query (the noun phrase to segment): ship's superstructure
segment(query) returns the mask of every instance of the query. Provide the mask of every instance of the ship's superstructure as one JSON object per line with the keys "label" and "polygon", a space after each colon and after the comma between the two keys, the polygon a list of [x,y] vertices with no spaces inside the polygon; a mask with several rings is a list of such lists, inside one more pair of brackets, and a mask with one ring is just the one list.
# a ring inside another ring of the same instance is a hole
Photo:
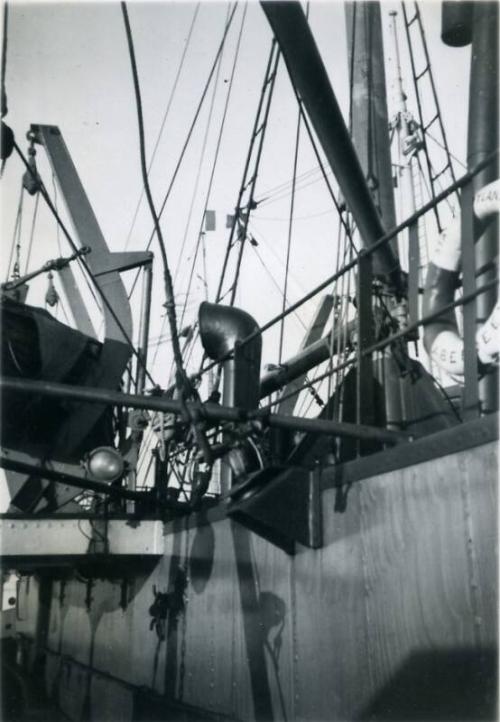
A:
{"label": "ship's superstructure", "polygon": [[[13,245],[11,274],[2,286],[2,466],[6,475],[11,507],[0,518],[4,591],[16,573],[2,647],[10,693],[4,695],[6,719],[22,719],[30,702],[24,675],[35,675],[44,696],[71,720],[197,720],[494,719],[497,702],[497,652],[498,280],[498,3],[443,2],[442,35],[448,46],[471,46],[467,170],[456,174],[442,119],[419,7],[409,2],[391,16],[397,98],[396,116],[389,117],[380,4],[360,1],[345,6],[351,114],[346,123],[306,13],[299,3],[262,2],[273,37],[236,205],[227,221],[228,239],[214,303],[204,274],[205,299],[190,325],[178,309],[175,280],[148,178],[139,78],[126,3],[121,3],[137,104],[142,178],[155,229],[144,251],[110,251],[58,126],[30,124],[27,157],[3,119],[2,162],[23,162],[23,190],[47,204],[70,251],[21,274],[19,240]],[[264,324],[236,303],[246,256],[260,245],[253,215],[265,200],[257,187],[280,63],[284,64],[298,107],[290,217],[281,310]],[[287,298],[300,133],[307,134],[339,222],[335,260],[320,282],[293,304]],[[160,277],[173,360],[161,386],[152,378],[149,353],[155,272]],[[70,309],[74,324],[62,323],[46,310],[25,303],[30,279],[48,273],[47,307],[58,301],[53,273]],[[312,298],[316,304],[298,352],[285,356],[286,322]],[[417,108],[411,115],[401,73],[397,22],[405,28]],[[205,206],[189,283],[199,254],[205,269],[211,258],[206,234],[215,227],[215,213]],[[44,153],[67,211],[67,224],[36,165]],[[263,368],[265,333],[279,331],[275,362]],[[138,277],[143,284],[138,329],[133,326],[133,295]],[[232,7],[209,79],[213,77],[236,7]],[[439,137],[440,167],[433,166],[429,144]],[[196,372],[188,363],[197,343],[200,363]],[[88,309],[89,292],[99,310],[98,323]],[[77,281],[76,264],[88,284],[84,294]],[[149,248],[154,237],[160,252],[158,261]]]}

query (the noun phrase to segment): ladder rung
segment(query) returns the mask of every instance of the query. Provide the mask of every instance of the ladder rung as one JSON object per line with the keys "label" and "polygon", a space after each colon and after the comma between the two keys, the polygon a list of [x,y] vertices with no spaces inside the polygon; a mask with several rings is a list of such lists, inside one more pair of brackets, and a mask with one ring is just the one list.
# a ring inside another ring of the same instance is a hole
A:
{"label": "ladder rung", "polygon": [[448,162],[439,172],[431,176],[431,180],[434,181],[438,179],[441,176],[450,168],[450,164]]}
{"label": "ladder rung", "polygon": [[418,17],[418,13],[415,13],[413,17],[408,21],[407,22],[407,27],[410,27],[415,21]]}
{"label": "ladder rung", "polygon": [[252,183],[255,177],[255,173],[248,181],[245,185],[244,188],[245,191]]}
{"label": "ladder rung", "polygon": [[424,133],[428,130],[433,123],[439,118],[439,114],[437,113],[429,122],[425,127],[424,125]]}
{"label": "ladder rung", "polygon": [[428,72],[430,68],[429,64],[427,64],[421,72],[415,76],[415,81],[417,82]]}

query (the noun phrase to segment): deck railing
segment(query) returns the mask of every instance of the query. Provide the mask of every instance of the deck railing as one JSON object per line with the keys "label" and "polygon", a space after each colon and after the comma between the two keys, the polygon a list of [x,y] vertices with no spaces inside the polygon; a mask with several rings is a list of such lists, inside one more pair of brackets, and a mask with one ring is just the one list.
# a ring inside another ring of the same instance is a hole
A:
{"label": "deck railing", "polygon": [[[409,324],[382,339],[363,345],[365,337],[362,314],[358,312],[358,337],[361,341],[354,356],[335,365],[309,382],[310,385],[319,383],[329,376],[349,367],[357,366],[359,376],[363,373],[363,359],[370,358],[374,352],[386,348],[399,339],[413,340],[421,327],[428,325],[454,308],[464,307],[464,386],[462,398],[463,420],[475,418],[481,414],[478,389],[478,365],[475,340],[476,326],[475,298],[499,285],[497,277],[478,288],[475,287],[476,273],[472,240],[473,201],[472,182],[476,175],[498,159],[498,150],[487,158],[457,180],[405,220],[383,235],[376,243],[360,251],[357,256],[327,278],[296,302],[261,326],[259,331],[249,335],[239,343],[240,347],[252,341],[258,333],[264,333],[348,273],[354,270],[358,275],[357,294],[358,309],[367,308],[366,294],[372,295],[371,278],[371,259],[377,251],[408,228],[410,239],[417,239],[415,230],[420,219],[455,192],[461,190],[462,237],[466,239],[463,243],[463,248],[469,250],[463,270],[463,295],[434,313],[422,316],[417,298],[420,291],[418,281],[418,270],[413,263],[409,265],[408,292]],[[202,375],[225,359],[221,359],[203,366]],[[287,396],[283,396],[266,404],[270,409],[284,400]],[[301,390],[294,390],[289,396],[298,394]],[[407,253],[412,254],[411,242]],[[232,349],[224,357],[230,358]]]}

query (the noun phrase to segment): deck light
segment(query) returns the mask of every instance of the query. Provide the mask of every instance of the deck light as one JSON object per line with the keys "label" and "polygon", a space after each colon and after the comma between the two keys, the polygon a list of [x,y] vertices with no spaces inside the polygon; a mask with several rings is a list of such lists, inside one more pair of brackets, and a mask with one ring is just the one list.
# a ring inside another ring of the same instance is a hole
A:
{"label": "deck light", "polygon": [[124,460],[120,454],[113,447],[103,446],[90,451],[85,461],[85,466],[90,474],[101,481],[107,482],[111,482],[117,479],[123,474],[125,465]]}

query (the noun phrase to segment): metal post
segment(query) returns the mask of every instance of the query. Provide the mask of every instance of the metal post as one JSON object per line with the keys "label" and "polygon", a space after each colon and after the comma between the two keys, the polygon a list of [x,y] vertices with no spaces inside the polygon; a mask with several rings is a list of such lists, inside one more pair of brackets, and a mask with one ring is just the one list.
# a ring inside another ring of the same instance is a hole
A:
{"label": "metal post", "polygon": [[[388,116],[380,2],[370,1],[345,3],[350,79],[352,91],[351,104],[351,136],[373,198],[380,212],[382,221],[386,228],[394,227],[396,220],[392,172]],[[391,244],[394,254],[398,257],[397,239],[392,239]]]}
{"label": "metal post", "polygon": [[[499,82],[498,53],[498,14],[499,10],[497,2],[474,2],[469,114],[468,143],[468,164],[469,170],[498,148],[499,138],[498,86]],[[469,236],[471,244],[473,237],[477,238],[475,251],[476,287],[483,286],[496,276],[495,260],[498,254],[498,217],[495,213],[488,221],[476,222],[474,236]],[[498,370],[491,369],[479,383],[479,400],[482,413],[491,413],[498,409]],[[477,309],[476,324],[483,324],[489,316],[496,302],[497,292],[492,288],[490,292],[484,294],[477,299]],[[499,177],[498,159],[475,176],[472,185],[473,195],[484,186]],[[469,342],[475,344],[471,336]],[[463,263],[465,271],[465,257]]]}
{"label": "metal post", "polygon": [[[144,264],[143,271],[143,281],[142,314],[140,321],[140,332],[139,345],[137,357],[136,380],[136,393],[143,393],[145,388],[147,356],[149,341],[150,317],[151,304],[152,284],[153,277],[152,272],[152,258]],[[129,441],[130,446],[127,457],[131,462],[131,468],[126,477],[126,485],[129,490],[135,491],[137,484],[137,463],[139,456],[139,452],[143,437],[143,431],[140,429],[133,429]],[[135,502],[127,500],[127,513],[134,513],[135,509]]]}
{"label": "metal post", "polygon": [[372,359],[370,355],[364,355],[362,351],[373,343],[372,290],[372,270],[371,258],[362,253],[359,257],[359,262],[357,278],[357,368],[356,399],[357,403],[356,414],[356,423],[361,424],[374,424],[373,374]]}
{"label": "metal post", "polygon": [[[474,297],[463,308],[464,360],[464,387],[462,397],[463,416],[464,420],[469,420],[479,415],[478,368],[475,339],[476,329],[476,320],[478,299]],[[461,226],[463,283],[463,294],[466,296],[475,290],[476,284],[475,262],[473,238],[473,198],[472,183],[463,188],[461,196]]]}
{"label": "metal post", "polygon": [[[359,257],[357,280],[357,355],[356,378],[356,424],[374,424],[374,387],[373,364],[371,355],[363,355],[363,349],[369,347],[373,342],[372,290],[372,266],[371,257],[361,253]],[[357,454],[361,455],[363,451],[361,442],[357,441]]]}
{"label": "metal post", "polygon": [[152,285],[153,276],[152,271],[152,259],[143,266],[143,273],[142,316],[140,322],[140,335],[137,362],[136,381],[136,393],[143,393],[145,387],[147,358],[149,341],[150,320]]}
{"label": "metal post", "polygon": [[408,267],[409,271],[408,276],[408,311],[409,323],[412,324],[418,321],[420,313],[419,304],[419,285],[420,249],[418,233],[418,221],[413,221],[408,228]]}

